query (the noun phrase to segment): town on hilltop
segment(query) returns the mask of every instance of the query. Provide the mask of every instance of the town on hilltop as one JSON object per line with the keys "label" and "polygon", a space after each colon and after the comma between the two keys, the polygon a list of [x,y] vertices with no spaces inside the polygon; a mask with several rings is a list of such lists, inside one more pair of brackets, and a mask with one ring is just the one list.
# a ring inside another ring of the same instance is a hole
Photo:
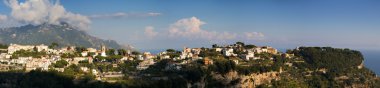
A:
{"label": "town on hilltop", "polygon": [[[263,53],[268,54],[278,55],[283,53],[278,52],[275,48],[268,46],[258,47],[254,45],[245,45],[241,42],[237,42],[236,44],[222,46],[214,45],[210,48],[192,48],[184,47],[182,51],[178,51],[173,49],[169,49],[165,51],[161,52],[156,55],[146,52],[140,53],[140,52],[122,49],[114,50],[116,49],[108,49],[104,46],[101,46],[101,49],[89,48],[70,46],[63,47],[59,48],[57,43],[53,43],[48,46],[43,44],[39,45],[28,45],[10,44],[6,49],[1,49],[0,60],[1,64],[0,71],[20,70],[28,72],[32,70],[38,69],[47,71],[50,70],[56,70],[60,72],[64,72],[66,68],[71,66],[69,65],[77,65],[83,72],[87,72],[91,73],[96,76],[97,80],[102,80],[102,78],[113,77],[119,77],[123,76],[121,71],[119,67],[120,63],[135,61],[139,62],[137,66],[133,69],[140,70],[145,70],[151,65],[155,64],[158,60],[170,59],[176,62],[170,64],[176,69],[181,69],[181,65],[193,62],[199,60],[203,60],[205,65],[213,64],[213,60],[209,59],[208,54],[213,54],[217,55],[220,54],[226,57],[235,57],[231,59],[235,64],[239,64],[239,61],[244,61],[246,62],[251,60],[266,59],[274,59],[272,58],[266,58]],[[104,69],[90,68],[85,65],[94,64],[98,64],[108,66]],[[291,54],[283,54],[288,57],[295,56]]]}
{"label": "town on hilltop", "polygon": [[[22,45],[16,44],[4,45],[0,45],[0,71],[5,72],[20,72],[24,73],[37,71],[50,72],[55,72],[61,75],[70,77],[76,80],[93,80],[85,83],[94,83],[98,82],[113,83],[135,87],[145,87],[155,85],[162,87],[190,87],[227,87],[268,87],[291,86],[304,87],[316,85],[321,86],[349,86],[372,87],[374,82],[380,82],[374,73],[363,67],[363,58],[360,52],[347,49],[339,49],[328,47],[300,47],[292,50],[288,50],[284,53],[270,46],[258,46],[241,42],[236,42],[235,44],[227,45],[219,45],[215,44],[208,48],[191,48],[185,47],[180,51],[173,49],[168,49],[157,54],[153,54],[149,52],[143,52],[121,49],[110,49],[104,46],[99,49],[88,47],[66,46],[61,46],[56,43],[49,45]],[[294,84],[288,84],[289,81]]]}

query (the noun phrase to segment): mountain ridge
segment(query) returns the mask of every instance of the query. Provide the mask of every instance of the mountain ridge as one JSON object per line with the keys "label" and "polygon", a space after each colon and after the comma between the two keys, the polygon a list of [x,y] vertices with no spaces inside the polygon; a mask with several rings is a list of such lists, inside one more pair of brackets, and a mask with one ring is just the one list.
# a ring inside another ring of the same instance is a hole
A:
{"label": "mountain ridge", "polygon": [[91,47],[98,48],[102,45],[105,45],[106,47],[118,49],[116,48],[125,48],[113,40],[106,40],[95,37],[90,35],[86,32],[85,31],[76,29],[72,27],[66,23],[62,23],[58,25],[43,23],[45,24],[37,25],[31,25],[31,24],[18,27],[1,28],[0,31],[0,43],[9,44],[13,43],[20,44],[30,44],[34,45],[41,44],[49,45],[54,42],[57,43],[62,46],[72,46]]}

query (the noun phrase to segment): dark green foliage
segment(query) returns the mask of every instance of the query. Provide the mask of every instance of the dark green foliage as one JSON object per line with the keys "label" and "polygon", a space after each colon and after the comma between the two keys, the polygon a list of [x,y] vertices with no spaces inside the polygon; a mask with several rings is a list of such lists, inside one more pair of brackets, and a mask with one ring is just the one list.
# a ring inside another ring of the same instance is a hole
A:
{"label": "dark green foliage", "polygon": [[53,64],[53,66],[57,68],[62,68],[68,65],[69,63],[67,61],[63,60],[60,60]]}
{"label": "dark green foliage", "polygon": [[166,51],[170,53],[173,53],[177,50],[171,49],[167,49]]}
{"label": "dark green foliage", "polygon": [[309,80],[307,81],[309,86],[315,88],[324,88],[328,87],[329,80],[324,77],[325,76],[317,75],[313,75],[311,79],[312,80]]}
{"label": "dark green foliage", "polygon": [[237,69],[237,71],[240,73],[238,74],[247,75],[254,73],[263,73],[273,71],[278,71],[278,67],[274,66],[238,66]]}
{"label": "dark green foliage", "polygon": [[0,53],[7,53],[7,47],[9,47],[5,45],[5,46],[0,44],[0,49],[4,49],[5,50],[0,50]]}
{"label": "dark green foliage", "polygon": [[119,65],[121,66],[119,66],[121,70],[122,71],[124,72],[122,73],[133,72],[131,71],[136,71],[136,67],[139,63],[141,61],[126,61],[123,63]]}
{"label": "dark green foliage", "polygon": [[86,56],[93,56],[97,53],[93,52],[88,52],[88,55]]}
{"label": "dark green foliage", "polygon": [[191,83],[198,82],[206,75],[207,75],[207,71],[199,66],[193,66],[189,67],[185,67],[183,71],[182,70],[182,75],[186,77],[185,78],[191,82]]}
{"label": "dark green foliage", "polygon": [[245,45],[244,48],[249,49],[256,48],[258,46],[254,45]]}
{"label": "dark green foliage", "polygon": [[60,56],[63,58],[75,58],[73,57],[78,56],[80,55],[69,53],[64,53]]}
{"label": "dark green foliage", "polygon": [[48,46],[51,50],[52,49],[56,48],[60,45],[58,43],[54,42],[52,43]]}
{"label": "dark green foliage", "polygon": [[63,73],[62,74],[66,76],[71,77],[76,75],[79,74],[80,70],[81,71],[79,66],[78,66],[74,64],[71,65],[65,68]]}
{"label": "dark green foliage", "polygon": [[362,54],[358,51],[346,49],[337,49],[329,47],[300,47],[299,50],[295,50],[295,54],[298,56],[303,57],[303,58],[306,62],[310,64],[315,68],[322,68],[335,69],[348,68],[358,66],[362,63],[363,59],[364,61]]}
{"label": "dark green foliage", "polygon": [[86,49],[85,47],[75,47],[75,49],[77,53],[80,53],[87,50]]}
{"label": "dark green foliage", "polygon": [[246,45],[242,42],[236,42],[236,44],[243,46],[244,46]]}
{"label": "dark green foliage", "polygon": [[[304,83],[302,83],[297,80],[293,79],[289,79],[283,78],[283,79],[276,81],[277,80],[272,80],[272,87],[275,88],[307,88],[307,85]],[[314,88],[327,88],[325,87],[311,87]]]}
{"label": "dark green foliage", "polygon": [[137,51],[133,51],[132,54],[135,55],[140,55],[141,53]]}
{"label": "dark green foliage", "polygon": [[48,54],[44,51],[38,52],[36,51],[38,50],[29,51],[31,50],[20,50],[18,51],[17,51],[12,54],[12,58],[15,59],[19,57],[30,57],[30,56],[34,58],[41,58],[41,56],[44,56]]}
{"label": "dark green foliage", "polygon": [[153,65],[149,66],[149,68],[145,70],[144,69],[144,73],[158,74],[158,73],[162,72],[165,68],[171,61],[170,59],[166,59],[162,60],[158,62],[157,62]]}
{"label": "dark green foliage", "polygon": [[213,49],[208,49],[206,50],[202,50],[199,55],[201,57],[211,57],[216,56],[222,54],[219,52],[217,52]]}
{"label": "dark green foliage", "polygon": [[217,48],[220,47],[216,44],[213,44],[212,47],[213,48]]}
{"label": "dark green foliage", "polygon": [[10,72],[0,73],[1,78],[0,81],[0,87],[3,88],[70,88],[74,87],[74,85],[72,81],[72,78],[60,75],[55,72],[45,72],[37,70],[36,71],[32,71],[28,73],[24,74],[25,73],[16,73]]}
{"label": "dark green foliage", "polygon": [[8,45],[2,44],[0,44],[0,49],[7,49],[8,47]]}
{"label": "dark green foliage", "polygon": [[117,52],[118,50],[118,55],[124,56],[127,55],[127,51],[124,49],[118,49]]}
{"label": "dark green foliage", "polygon": [[74,83],[74,79],[73,75],[65,75],[61,73],[52,71],[53,72],[49,72],[37,70],[34,70],[28,73],[7,72],[0,72],[0,88],[117,88],[128,87],[128,85],[117,83],[110,83],[95,81],[90,81],[88,80],[93,80],[93,76],[87,74],[82,77],[80,78],[82,79],[77,79],[79,83]]}
{"label": "dark green foliage", "polygon": [[213,71],[223,74],[225,74],[231,71],[234,71],[236,69],[236,65],[233,61],[229,60],[215,60],[214,65],[210,66],[210,69]]}
{"label": "dark green foliage", "polygon": [[67,88],[72,87],[74,86],[71,80],[73,79],[59,75],[55,74],[57,73],[47,72],[35,71],[31,71],[21,79],[19,87],[20,86],[22,88],[31,88],[36,87],[43,88],[41,87],[50,88]]}
{"label": "dark green foliage", "polygon": [[170,56],[170,58],[172,58],[179,57],[181,53],[180,51],[176,51],[173,49],[169,49],[166,51],[171,51],[166,54]]}
{"label": "dark green foliage", "polygon": [[106,54],[109,55],[115,55],[115,49],[108,49],[107,51],[106,49]]}

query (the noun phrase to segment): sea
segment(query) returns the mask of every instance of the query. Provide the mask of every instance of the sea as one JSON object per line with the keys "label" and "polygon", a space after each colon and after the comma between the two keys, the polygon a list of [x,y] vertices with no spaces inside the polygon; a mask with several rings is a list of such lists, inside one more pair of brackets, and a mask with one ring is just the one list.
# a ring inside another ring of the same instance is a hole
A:
{"label": "sea", "polygon": [[361,50],[362,53],[364,57],[364,61],[365,67],[369,68],[370,69],[375,72],[379,77],[380,75],[380,50]]}
{"label": "sea", "polygon": [[[365,59],[364,61],[365,67],[366,67],[373,71],[379,76],[380,76],[380,50],[359,50],[363,55]],[[151,52],[153,54],[159,54],[157,53],[162,52],[166,50],[164,49],[153,49],[149,50],[141,50],[144,52]],[[281,51],[286,51],[286,49],[278,49]],[[178,49],[176,50],[180,50],[182,49]]]}

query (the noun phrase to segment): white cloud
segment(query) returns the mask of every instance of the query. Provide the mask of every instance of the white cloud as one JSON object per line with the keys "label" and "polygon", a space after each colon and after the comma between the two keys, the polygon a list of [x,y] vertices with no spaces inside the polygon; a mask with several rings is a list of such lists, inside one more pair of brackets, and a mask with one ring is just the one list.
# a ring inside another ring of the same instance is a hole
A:
{"label": "white cloud", "polygon": [[151,12],[149,13],[131,13],[117,12],[119,13],[105,14],[101,14],[88,16],[93,19],[108,18],[122,18],[137,17],[151,17],[163,15],[160,13]]}
{"label": "white cloud", "polygon": [[235,39],[237,35],[236,33],[223,32],[221,33],[214,31],[209,31],[201,29],[201,26],[205,24],[207,24],[206,23],[195,17],[190,17],[192,18],[186,18],[178,20],[177,22],[170,25],[169,31],[169,35],[173,37],[182,37],[192,39],[198,39],[215,40],[224,40]]}
{"label": "white cloud", "polygon": [[151,26],[146,26],[144,31],[144,35],[140,35],[142,34],[136,32],[134,36],[132,37],[135,39],[143,39],[147,38],[151,39],[153,38],[158,40],[165,39],[170,38],[168,39],[173,39],[183,41],[195,40],[201,42],[206,42],[204,41],[211,42],[218,42],[216,43],[223,42],[230,42],[243,41],[262,40],[265,38],[264,34],[260,32],[226,32],[210,31],[202,29],[201,27],[207,23],[201,20],[196,17],[190,17],[192,18],[187,18],[181,19],[169,25],[169,29],[161,31],[155,31],[155,28]]}
{"label": "white cloud", "polygon": [[55,1],[55,4],[53,1],[47,0],[27,0],[24,2],[20,2],[17,0],[5,0],[5,4],[9,7],[11,8],[11,17],[16,20],[20,22],[37,25],[45,23],[56,24],[60,24],[61,22],[65,22],[79,29],[88,29],[91,22],[88,18],[88,17],[78,14],[73,13],[65,10],[65,9],[61,4],[60,6],[59,0]]}
{"label": "white cloud", "polygon": [[7,20],[9,18],[5,15],[0,14],[0,22],[3,22]]}
{"label": "white cloud", "polygon": [[243,37],[249,40],[259,40],[263,38],[264,36],[264,34],[259,32],[245,32],[244,34],[245,36]]}
{"label": "white cloud", "polygon": [[147,26],[145,29],[144,34],[150,38],[156,37],[158,34],[159,33],[154,31],[154,27],[150,26]]}
{"label": "white cloud", "polygon": [[150,12],[152,13],[148,13],[147,16],[158,16],[162,15],[162,13]]}

